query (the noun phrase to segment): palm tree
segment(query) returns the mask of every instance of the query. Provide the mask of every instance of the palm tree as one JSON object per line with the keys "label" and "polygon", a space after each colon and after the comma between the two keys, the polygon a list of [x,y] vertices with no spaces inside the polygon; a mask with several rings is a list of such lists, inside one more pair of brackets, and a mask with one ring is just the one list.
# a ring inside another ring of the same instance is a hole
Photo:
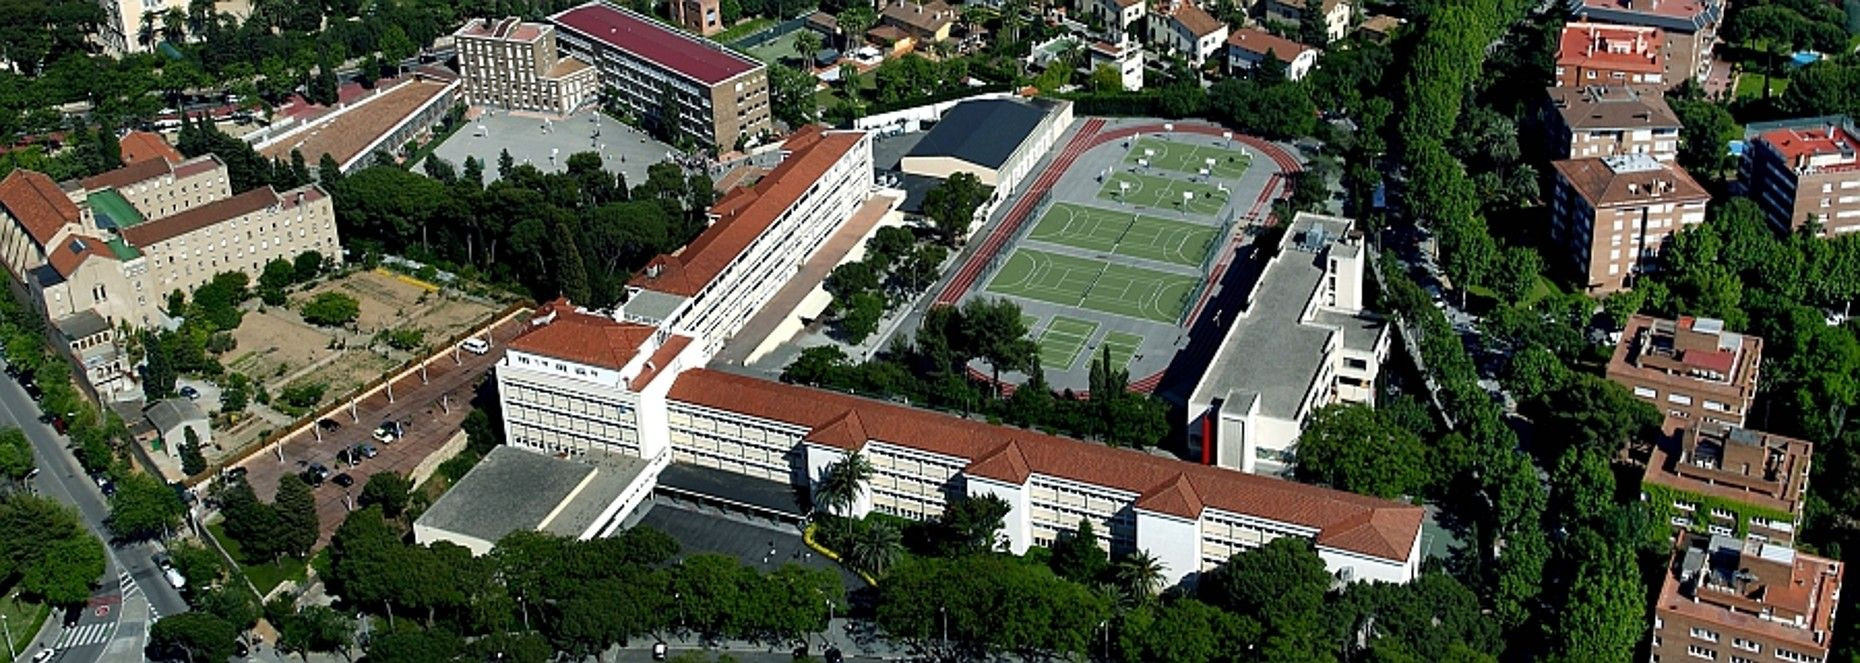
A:
{"label": "palm tree", "polygon": [[884,575],[886,569],[896,562],[902,553],[902,536],[897,527],[888,522],[880,521],[870,523],[853,538],[848,552],[851,565],[876,577]]}
{"label": "palm tree", "polygon": [[169,8],[163,15],[162,35],[164,40],[172,43],[179,44],[185,41],[187,25],[187,13],[178,6]]}
{"label": "palm tree", "polygon": [[822,39],[820,35],[808,29],[804,29],[794,36],[793,44],[796,51],[801,57],[804,66],[811,70],[815,59],[822,47]]}
{"label": "palm tree", "polygon": [[1165,565],[1145,551],[1139,551],[1119,561],[1115,572],[1118,588],[1134,603],[1141,603],[1147,601],[1157,593],[1161,587]]}
{"label": "palm tree", "polygon": [[156,36],[156,31],[154,24],[157,19],[157,13],[153,11],[146,11],[141,15],[140,27],[137,33],[137,42],[146,49],[152,46]]}
{"label": "palm tree", "polygon": [[842,516],[846,519],[847,534],[851,535],[852,512],[873,473],[870,463],[860,452],[854,451],[839,461],[828,466],[814,493],[815,510]]}

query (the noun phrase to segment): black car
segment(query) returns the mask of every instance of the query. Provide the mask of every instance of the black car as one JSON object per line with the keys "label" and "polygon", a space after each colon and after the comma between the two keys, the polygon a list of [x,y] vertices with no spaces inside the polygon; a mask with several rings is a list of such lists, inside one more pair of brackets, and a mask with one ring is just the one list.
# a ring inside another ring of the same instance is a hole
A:
{"label": "black car", "polygon": [[83,613],[83,606],[79,605],[73,605],[65,607],[62,620],[63,628],[68,629],[76,626],[79,622]]}
{"label": "black car", "polygon": [[22,386],[30,398],[35,401],[40,401],[43,397],[43,391],[34,383],[27,383]]}
{"label": "black car", "polygon": [[236,481],[240,481],[244,480],[247,474],[247,469],[241,466],[228,469],[224,471],[222,476],[229,480]]}
{"label": "black car", "polygon": [[322,418],[317,421],[317,426],[324,431],[333,431],[338,429],[342,425],[337,421],[330,418]]}
{"label": "black car", "polygon": [[337,485],[345,488],[353,486],[355,482],[351,475],[347,473],[342,473],[335,476],[331,481]]}
{"label": "black car", "polygon": [[195,388],[191,386],[183,386],[179,388],[178,394],[190,400],[197,400],[200,395],[199,391]]}
{"label": "black car", "polygon": [[302,472],[301,477],[307,483],[313,486],[321,486],[329,476],[329,469],[320,463],[310,463],[306,469]]}
{"label": "black car", "polygon": [[249,656],[250,652],[249,647],[242,641],[235,641],[234,656],[236,657],[243,658]]}

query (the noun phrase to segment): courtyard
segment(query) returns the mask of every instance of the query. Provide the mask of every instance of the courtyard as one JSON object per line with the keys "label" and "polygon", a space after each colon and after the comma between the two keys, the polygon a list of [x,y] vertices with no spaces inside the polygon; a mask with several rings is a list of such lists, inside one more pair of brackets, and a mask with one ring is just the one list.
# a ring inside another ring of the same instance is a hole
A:
{"label": "courtyard", "polygon": [[432,154],[460,169],[467,157],[474,157],[484,164],[484,175],[488,183],[499,178],[497,166],[501,152],[508,151],[514,163],[532,165],[544,172],[564,172],[569,156],[581,152],[597,152],[601,157],[604,170],[622,175],[630,185],[644,182],[649,165],[675,159],[679,154],[675,149],[632,127],[592,109],[584,109],[565,118],[547,118],[539,114],[485,109],[436,149]]}

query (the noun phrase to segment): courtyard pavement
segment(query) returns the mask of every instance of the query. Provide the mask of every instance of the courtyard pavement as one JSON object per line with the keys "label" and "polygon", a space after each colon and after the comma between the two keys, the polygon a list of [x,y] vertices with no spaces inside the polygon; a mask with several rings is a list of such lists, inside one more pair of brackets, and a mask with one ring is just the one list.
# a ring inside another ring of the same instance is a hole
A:
{"label": "courtyard pavement", "polygon": [[[563,172],[570,154],[593,151],[600,152],[605,171],[624,175],[630,187],[645,181],[647,168],[652,164],[677,158],[678,151],[642,132],[593,110],[584,110],[562,119],[547,119],[537,114],[487,109],[437,148],[433,154],[461,170],[466,157],[477,157],[484,165],[486,183],[498,179],[497,164],[501,151],[508,150],[517,164],[530,164],[545,172]],[[425,172],[416,166],[414,172]]]}

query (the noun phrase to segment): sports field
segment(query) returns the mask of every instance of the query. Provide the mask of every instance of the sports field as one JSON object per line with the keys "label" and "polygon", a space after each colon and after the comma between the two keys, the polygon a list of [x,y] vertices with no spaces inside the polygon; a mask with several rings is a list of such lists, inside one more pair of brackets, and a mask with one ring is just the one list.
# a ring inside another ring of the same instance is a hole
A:
{"label": "sports field", "polygon": [[1043,368],[1065,371],[1070,369],[1084,349],[1090,338],[1099,327],[1099,323],[1062,316],[1056,316],[1040,336],[1037,342],[1041,364]]}
{"label": "sports field", "polygon": [[1029,239],[1096,251],[1194,267],[1202,264],[1219,231],[1213,226],[1157,218],[1067,203],[1054,203],[1028,235]]}
{"label": "sports field", "polygon": [[1007,259],[985,289],[990,292],[1170,324],[1176,323],[1187,306],[1189,297],[1199,284],[1199,278],[1023,248],[1019,248]]}
{"label": "sports field", "polygon": [[[1228,192],[1216,186],[1163,177],[1125,172],[1116,172],[1106,179],[1098,195],[1102,199],[1123,202],[1140,206],[1181,210],[1196,214],[1211,215],[1218,213],[1228,200]],[[1192,195],[1184,209],[1184,191]]]}
{"label": "sports field", "polygon": [[1193,175],[1199,174],[1202,169],[1208,169],[1213,177],[1228,179],[1238,179],[1244,174],[1250,163],[1250,156],[1242,150],[1149,137],[1143,137],[1136,140],[1124,162],[1128,165],[1138,165],[1140,160],[1147,160],[1152,167]]}
{"label": "sports field", "polygon": [[1142,342],[1143,338],[1137,335],[1114,331],[1108,331],[1105,337],[1094,351],[1094,357],[1108,353],[1109,364],[1113,369],[1120,370],[1126,368],[1129,362]]}

